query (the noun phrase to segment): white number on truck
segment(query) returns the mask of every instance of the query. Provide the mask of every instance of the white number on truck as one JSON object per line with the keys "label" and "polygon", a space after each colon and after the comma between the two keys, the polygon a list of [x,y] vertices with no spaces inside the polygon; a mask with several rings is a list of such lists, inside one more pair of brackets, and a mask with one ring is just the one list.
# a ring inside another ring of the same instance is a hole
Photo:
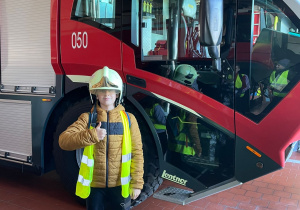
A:
{"label": "white number on truck", "polygon": [[84,47],[82,48],[87,48],[88,44],[88,36],[87,32],[82,32],[84,33],[80,32],[74,32],[73,31],[71,40],[72,44],[72,48],[74,49]]}

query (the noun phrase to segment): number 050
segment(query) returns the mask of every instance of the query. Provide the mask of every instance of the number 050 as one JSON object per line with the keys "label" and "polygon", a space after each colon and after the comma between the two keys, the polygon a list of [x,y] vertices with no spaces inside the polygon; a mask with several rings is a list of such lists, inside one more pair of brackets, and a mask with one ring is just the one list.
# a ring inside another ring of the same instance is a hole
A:
{"label": "number 050", "polygon": [[80,32],[73,32],[72,34],[72,38],[71,40],[72,44],[72,48],[74,49],[84,47],[82,48],[87,48],[88,44],[88,36],[87,32],[82,32],[84,33]]}

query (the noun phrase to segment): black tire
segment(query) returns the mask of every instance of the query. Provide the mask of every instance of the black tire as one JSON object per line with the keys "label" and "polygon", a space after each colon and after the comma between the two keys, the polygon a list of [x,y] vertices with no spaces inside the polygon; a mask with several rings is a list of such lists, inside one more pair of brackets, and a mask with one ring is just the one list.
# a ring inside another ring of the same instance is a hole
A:
{"label": "black tire", "polygon": [[[58,140],[59,136],[63,131],[67,129],[67,127],[77,120],[80,115],[85,112],[90,112],[92,106],[89,98],[85,98],[75,103],[64,103],[63,106],[65,110],[61,116],[57,124],[55,134],[54,132],[53,153],[54,157],[56,166],[56,170],[62,182],[69,193],[75,196],[76,183],[78,178],[79,168],[80,164],[80,160],[76,154],[76,150],[74,151],[67,151],[63,150],[59,147]],[[76,196],[76,198],[81,204],[85,204],[85,200],[81,199]]]}
{"label": "black tire", "polygon": [[147,124],[141,114],[135,109],[133,109],[133,107],[127,100],[126,107],[125,105],[126,111],[127,111],[131,113],[136,117],[142,136],[143,147],[144,159],[144,186],[142,191],[140,195],[136,200],[132,201],[132,206],[136,206],[144,201],[154,193],[162,183],[163,179],[159,176],[159,162],[157,150],[156,145],[154,141],[153,136]]}
{"label": "black tire", "polygon": [[[76,183],[77,181],[79,170],[80,160],[79,156],[80,152],[72,151],[65,151],[60,148],[58,144],[58,139],[60,134],[69,126],[78,119],[78,118],[82,113],[91,111],[91,107],[90,98],[85,98],[75,103],[66,103],[62,106],[66,107],[56,126],[56,130],[54,134],[53,152],[56,166],[56,170],[60,177],[64,185],[68,192],[75,196]],[[150,132],[149,128],[141,125],[145,125],[144,121],[141,115],[130,106],[126,107],[126,111],[130,112],[135,115],[138,121],[141,130],[143,143],[144,161],[144,178],[145,184],[141,194],[137,199],[132,202],[132,206],[136,206],[145,200],[152,195],[162,182],[162,178],[159,175],[159,163],[157,151],[154,141]],[[77,200],[84,205],[85,201],[76,196]]]}

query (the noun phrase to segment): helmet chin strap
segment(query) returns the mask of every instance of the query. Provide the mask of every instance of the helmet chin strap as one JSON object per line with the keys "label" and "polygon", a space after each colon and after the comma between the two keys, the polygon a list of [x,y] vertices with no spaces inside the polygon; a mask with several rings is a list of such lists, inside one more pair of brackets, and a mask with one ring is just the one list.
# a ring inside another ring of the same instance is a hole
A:
{"label": "helmet chin strap", "polygon": [[91,103],[94,104],[91,92],[90,95]]}

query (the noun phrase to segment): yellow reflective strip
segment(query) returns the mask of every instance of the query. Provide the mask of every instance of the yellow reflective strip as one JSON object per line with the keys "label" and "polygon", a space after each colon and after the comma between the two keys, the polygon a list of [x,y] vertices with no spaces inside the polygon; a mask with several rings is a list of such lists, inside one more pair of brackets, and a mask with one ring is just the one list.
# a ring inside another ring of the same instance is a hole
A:
{"label": "yellow reflective strip", "polygon": [[87,164],[88,160],[88,158],[85,154],[84,156],[83,154],[81,162]]}
{"label": "yellow reflective strip", "polygon": [[124,132],[123,134],[126,138],[127,139],[123,138],[123,139],[122,154],[126,154],[131,153],[131,140],[129,126],[128,120],[126,120],[127,116],[124,112],[121,111],[121,115],[124,128]]}
{"label": "yellow reflective strip", "polygon": [[180,117],[177,116],[170,119],[173,119],[178,118],[181,123],[190,124],[200,124],[202,123],[198,123],[188,122],[182,121]]}
{"label": "yellow reflective strip", "polygon": [[93,167],[94,163],[94,160],[92,159],[88,159],[87,166],[89,167]]}
{"label": "yellow reflective strip", "polygon": [[154,124],[154,127],[157,129],[165,130],[166,128],[166,126],[164,125],[158,124]]}
{"label": "yellow reflective strip", "polygon": [[130,160],[131,160],[131,153],[124,155],[122,155],[122,163],[126,162]]}
{"label": "yellow reflective strip", "polygon": [[122,152],[121,179],[122,191],[122,195],[125,199],[126,198],[129,196],[129,183],[131,179],[130,175],[131,159],[131,137],[130,133],[129,122],[126,114],[124,110],[120,112],[121,116],[124,130],[123,131],[123,135]]}
{"label": "yellow reflective strip", "polygon": [[277,25],[279,20],[277,15],[276,17],[275,15],[274,22],[274,30],[277,30]]}
{"label": "yellow reflective strip", "polygon": [[79,175],[78,178],[78,182],[82,183],[83,178],[84,179],[82,175]]}
{"label": "yellow reflective strip", "polygon": [[128,184],[130,182],[131,178],[132,177],[129,176],[125,177],[121,177],[121,184],[124,185]]}
{"label": "yellow reflective strip", "polygon": [[78,178],[78,182],[82,184],[84,186],[90,186],[91,181],[86,179],[83,179],[85,178],[81,175],[79,175]]}
{"label": "yellow reflective strip", "polygon": [[85,164],[89,167],[92,167],[94,164],[94,159],[89,159],[88,156],[84,155],[83,154],[81,162]]}

